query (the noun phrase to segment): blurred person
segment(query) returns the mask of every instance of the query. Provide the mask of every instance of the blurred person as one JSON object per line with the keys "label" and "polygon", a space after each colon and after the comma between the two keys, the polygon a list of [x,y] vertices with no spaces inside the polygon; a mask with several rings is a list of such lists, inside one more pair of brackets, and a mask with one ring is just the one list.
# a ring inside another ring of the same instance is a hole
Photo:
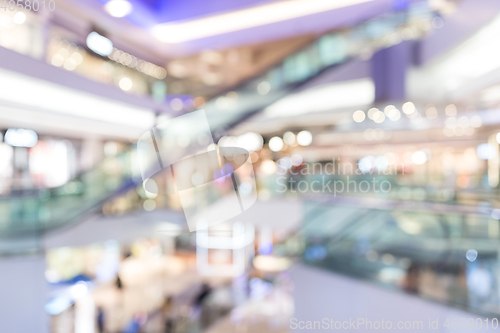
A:
{"label": "blurred person", "polygon": [[433,264],[428,263],[424,266],[420,267],[419,289],[419,293],[423,295],[432,295],[434,299],[436,297],[439,299],[443,299],[442,295],[438,296],[442,291],[443,287],[439,283],[439,279],[438,268]]}
{"label": "blurred person", "polygon": [[403,288],[406,292],[414,294],[418,294],[420,289],[420,266],[416,263],[412,262],[410,266],[409,266],[403,281]]}
{"label": "blurred person", "polygon": [[105,331],[105,317],[104,310],[102,307],[98,307],[97,312],[97,322],[98,332],[100,333],[104,333]]}
{"label": "blurred person", "polygon": [[119,291],[123,290],[123,284],[118,274],[116,277],[115,284],[118,290]]}
{"label": "blurred person", "polygon": [[117,292],[116,297],[116,301],[118,304],[116,305],[123,307],[125,306],[124,303],[125,298],[124,287],[123,283],[118,273],[116,276],[115,282],[116,292]]}
{"label": "blurred person", "polygon": [[168,296],[165,300],[163,305],[162,308],[162,314],[164,322],[164,332],[166,333],[170,333],[174,332],[174,317],[172,311],[173,313],[173,298],[172,296]]}
{"label": "blurred person", "polygon": [[128,249],[124,252],[123,256],[123,260],[127,259],[128,258],[132,257],[132,253],[130,249]]}
{"label": "blurred person", "polygon": [[193,311],[196,318],[200,319],[201,327],[206,327],[209,321],[207,308],[205,306],[207,300],[213,291],[208,283],[203,283],[201,289],[197,295],[194,300],[193,307]]}
{"label": "blurred person", "polygon": [[137,333],[141,332],[141,329],[147,320],[147,314],[144,310],[140,312],[136,313],[134,317],[126,328],[124,332],[125,333]]}
{"label": "blurred person", "polygon": [[205,301],[210,295],[212,293],[212,289],[208,283],[203,283],[200,291],[195,298],[193,306],[197,309],[201,309],[201,308]]}

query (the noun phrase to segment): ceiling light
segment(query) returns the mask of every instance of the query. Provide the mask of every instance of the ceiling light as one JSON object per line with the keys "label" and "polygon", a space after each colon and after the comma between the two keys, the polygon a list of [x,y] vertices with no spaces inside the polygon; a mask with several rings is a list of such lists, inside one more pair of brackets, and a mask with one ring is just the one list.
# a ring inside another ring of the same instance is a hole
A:
{"label": "ceiling light", "polygon": [[123,17],[127,15],[132,11],[132,7],[131,3],[125,0],[111,0],[105,5],[105,9],[111,16],[119,18]]}
{"label": "ceiling light", "polygon": [[288,20],[332,10],[357,4],[374,1],[372,0],[290,0],[270,3],[241,10],[200,18],[194,20],[160,24],[155,26],[152,30],[153,35],[161,41],[168,43],[179,43],[223,34]]}
{"label": "ceiling light", "polygon": [[90,49],[96,53],[102,56],[106,56],[110,55],[113,51],[113,45],[111,41],[107,38],[101,35],[94,31],[87,36],[86,43],[89,48]]}

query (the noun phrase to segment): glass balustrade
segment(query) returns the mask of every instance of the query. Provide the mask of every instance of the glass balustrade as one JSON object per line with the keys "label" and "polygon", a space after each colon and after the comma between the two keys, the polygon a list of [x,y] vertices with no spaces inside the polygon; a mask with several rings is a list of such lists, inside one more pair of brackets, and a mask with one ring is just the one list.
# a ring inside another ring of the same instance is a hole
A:
{"label": "glass balustrade", "polygon": [[500,316],[499,283],[500,279],[499,242],[499,221],[491,217],[491,209],[472,214],[444,211],[438,205],[432,212],[402,209],[368,208],[361,205],[341,205],[307,202],[305,206],[305,215],[300,234],[305,243],[304,260],[308,264],[376,283],[392,289],[404,291],[430,300],[444,303],[487,316]]}

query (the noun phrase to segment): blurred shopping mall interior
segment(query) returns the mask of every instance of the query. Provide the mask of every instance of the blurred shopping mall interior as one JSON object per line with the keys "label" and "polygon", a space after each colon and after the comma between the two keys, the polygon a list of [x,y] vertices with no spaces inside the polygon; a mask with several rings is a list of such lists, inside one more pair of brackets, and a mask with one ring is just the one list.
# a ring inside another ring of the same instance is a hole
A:
{"label": "blurred shopping mall interior", "polygon": [[500,309],[500,0],[0,0],[0,332],[10,333],[248,333],[345,331],[486,332],[499,330]]}

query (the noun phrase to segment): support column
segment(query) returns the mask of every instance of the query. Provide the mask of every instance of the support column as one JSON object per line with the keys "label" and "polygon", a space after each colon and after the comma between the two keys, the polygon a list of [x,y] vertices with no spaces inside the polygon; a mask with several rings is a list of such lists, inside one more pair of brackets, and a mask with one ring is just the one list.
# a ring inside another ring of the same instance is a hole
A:
{"label": "support column", "polygon": [[376,102],[391,101],[402,101],[406,99],[406,74],[408,69],[411,64],[411,48],[412,44],[409,42],[404,42],[382,50],[375,53],[372,58],[372,76],[375,86],[375,98]]}
{"label": "support column", "polygon": [[49,333],[49,318],[45,311],[45,305],[47,294],[45,276],[45,255],[34,255],[23,257],[0,257],[0,293],[2,301],[0,303],[0,321],[3,332],[26,332]]}

